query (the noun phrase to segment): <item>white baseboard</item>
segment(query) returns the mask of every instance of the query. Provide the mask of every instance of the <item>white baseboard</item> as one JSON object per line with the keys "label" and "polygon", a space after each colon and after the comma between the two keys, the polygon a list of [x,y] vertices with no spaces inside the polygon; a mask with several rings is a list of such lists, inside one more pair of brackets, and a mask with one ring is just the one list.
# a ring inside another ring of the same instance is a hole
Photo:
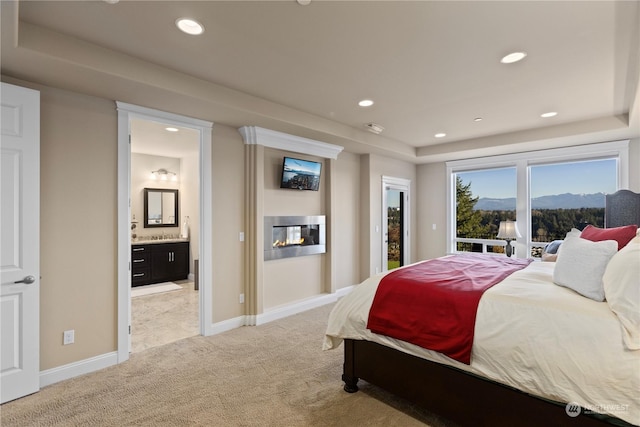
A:
{"label": "white baseboard", "polygon": [[245,320],[245,316],[241,316],[220,322],[212,323],[207,330],[208,335],[214,335],[238,328],[246,325]]}
{"label": "white baseboard", "polygon": [[43,371],[40,372],[40,387],[44,387],[61,381],[69,379],[105,368],[117,364],[118,360],[118,352],[112,352],[64,365]]}
{"label": "white baseboard", "polygon": [[[328,304],[332,303],[353,290],[356,286],[349,286],[338,290],[332,294],[324,294],[269,310],[263,314],[242,316],[211,324],[208,330],[209,335],[214,335],[244,326],[253,326],[263,324]],[[58,382],[103,369],[118,364],[118,352],[115,351],[40,372],[40,387],[44,387]]]}
{"label": "white baseboard", "polygon": [[254,326],[263,324],[286,317],[324,305],[332,303],[351,292],[356,285],[340,288],[334,294],[324,294],[316,296],[300,301],[288,304],[268,310],[264,313],[256,315],[247,315],[238,317],[221,322],[211,324],[208,330],[212,335],[234,329],[241,326]]}
{"label": "white baseboard", "polygon": [[289,304],[271,309],[255,316],[255,322],[251,325],[259,325],[290,316],[305,311],[335,302],[338,298],[338,294],[334,293],[332,294],[324,294]]}

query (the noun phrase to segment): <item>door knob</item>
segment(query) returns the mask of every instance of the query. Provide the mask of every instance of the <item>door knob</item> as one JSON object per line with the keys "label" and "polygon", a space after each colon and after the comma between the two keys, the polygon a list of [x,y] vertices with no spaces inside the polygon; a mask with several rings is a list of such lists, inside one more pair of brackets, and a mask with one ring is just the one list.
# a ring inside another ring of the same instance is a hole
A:
{"label": "door knob", "polygon": [[23,283],[27,284],[31,284],[35,282],[35,277],[31,275],[27,276],[23,279],[18,281],[13,282],[16,284]]}

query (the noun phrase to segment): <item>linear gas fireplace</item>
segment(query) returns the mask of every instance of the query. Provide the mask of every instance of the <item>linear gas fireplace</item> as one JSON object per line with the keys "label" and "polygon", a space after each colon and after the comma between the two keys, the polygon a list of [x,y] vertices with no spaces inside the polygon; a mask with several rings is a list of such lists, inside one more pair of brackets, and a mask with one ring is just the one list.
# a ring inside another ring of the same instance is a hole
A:
{"label": "linear gas fireplace", "polygon": [[264,260],[270,260],[291,257],[325,253],[326,251],[325,236],[325,216],[266,216],[264,219]]}

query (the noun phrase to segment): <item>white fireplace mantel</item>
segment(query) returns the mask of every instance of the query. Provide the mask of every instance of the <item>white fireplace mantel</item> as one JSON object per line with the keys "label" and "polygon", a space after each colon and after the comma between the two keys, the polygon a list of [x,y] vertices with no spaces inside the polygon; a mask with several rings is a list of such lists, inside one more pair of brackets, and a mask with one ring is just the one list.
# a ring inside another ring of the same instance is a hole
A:
{"label": "white fireplace mantel", "polygon": [[260,145],[272,148],[326,158],[332,159],[336,159],[344,147],[293,135],[254,126],[244,126],[238,129],[247,145]]}

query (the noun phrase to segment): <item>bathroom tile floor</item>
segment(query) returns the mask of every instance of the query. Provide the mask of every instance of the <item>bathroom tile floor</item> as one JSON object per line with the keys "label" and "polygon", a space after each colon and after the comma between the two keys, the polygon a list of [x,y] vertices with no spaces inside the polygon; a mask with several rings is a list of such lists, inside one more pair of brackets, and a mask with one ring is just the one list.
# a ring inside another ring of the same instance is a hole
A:
{"label": "bathroom tile floor", "polygon": [[156,294],[140,296],[133,298],[131,303],[132,323],[132,353],[138,352],[199,334],[199,320],[198,316],[199,304],[199,292],[194,290],[194,281],[183,280],[174,282],[184,288],[179,290]]}

